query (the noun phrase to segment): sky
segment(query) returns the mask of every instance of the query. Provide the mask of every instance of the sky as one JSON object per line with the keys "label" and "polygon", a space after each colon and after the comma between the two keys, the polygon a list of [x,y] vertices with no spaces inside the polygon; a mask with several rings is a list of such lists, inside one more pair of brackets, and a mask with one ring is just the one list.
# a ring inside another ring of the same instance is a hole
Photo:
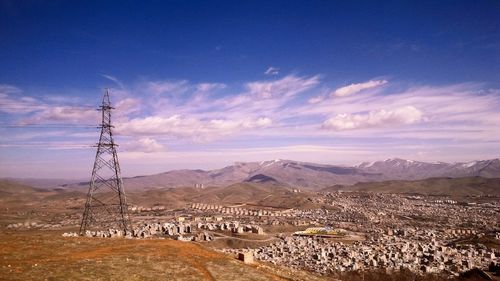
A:
{"label": "sky", "polygon": [[24,1],[0,0],[0,177],[66,178],[87,179],[90,175],[99,134],[99,105],[104,89],[108,88],[114,108],[112,122],[123,176],[151,174],[177,169],[215,169],[237,162],[282,159],[341,165],[355,165],[362,162],[398,158],[432,162],[465,162],[500,157],[500,1],[276,1]]}

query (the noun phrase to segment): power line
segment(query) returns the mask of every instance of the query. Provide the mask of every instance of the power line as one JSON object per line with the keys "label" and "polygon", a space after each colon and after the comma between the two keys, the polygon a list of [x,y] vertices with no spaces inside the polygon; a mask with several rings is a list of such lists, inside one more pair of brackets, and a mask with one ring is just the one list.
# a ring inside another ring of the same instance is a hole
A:
{"label": "power line", "polygon": [[72,123],[66,124],[61,124],[57,123],[51,124],[42,124],[44,123],[36,124],[7,124],[3,123],[5,124],[0,124],[0,127],[9,128],[87,128],[91,128],[95,129],[100,127],[98,125],[86,124],[70,124]]}
{"label": "power line", "polygon": [[0,103],[0,109],[15,108],[13,109],[32,108],[38,108],[43,109],[48,107],[52,108],[56,107],[60,107],[76,109],[95,109],[97,110],[98,108],[94,106],[80,105],[57,105],[37,104],[29,104],[9,103]]}
{"label": "power line", "polygon": [[19,144],[0,144],[0,148],[3,147],[16,147],[41,148],[45,148],[52,149],[50,148],[59,149],[79,148],[83,149],[84,148],[94,148],[95,146],[96,145],[80,144],[52,144],[48,143],[32,144],[27,143],[23,144]]}
{"label": "power line", "polygon": [[[23,105],[32,105],[36,106],[43,105],[47,105],[47,103],[43,103],[42,101],[18,101],[11,98],[12,99],[6,99],[0,100],[0,105],[18,105],[22,104]],[[97,107],[94,105],[84,105],[76,104],[76,102],[65,102],[67,103],[62,102],[59,104],[64,105],[66,105],[71,106],[69,105],[88,107]]]}

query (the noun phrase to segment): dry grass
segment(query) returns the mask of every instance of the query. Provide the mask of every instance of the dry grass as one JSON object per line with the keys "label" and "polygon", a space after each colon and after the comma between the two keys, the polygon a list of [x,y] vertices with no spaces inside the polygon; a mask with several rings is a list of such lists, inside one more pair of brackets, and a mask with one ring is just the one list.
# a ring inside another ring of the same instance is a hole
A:
{"label": "dry grass", "polygon": [[20,231],[14,232],[0,233],[0,279],[5,280],[229,280],[233,281],[242,280],[328,280],[305,272],[291,272],[287,270],[260,264],[248,265],[241,263],[230,256],[212,251],[196,243],[167,240],[143,240],[80,238],[65,238],[60,236],[60,232],[38,231]]}

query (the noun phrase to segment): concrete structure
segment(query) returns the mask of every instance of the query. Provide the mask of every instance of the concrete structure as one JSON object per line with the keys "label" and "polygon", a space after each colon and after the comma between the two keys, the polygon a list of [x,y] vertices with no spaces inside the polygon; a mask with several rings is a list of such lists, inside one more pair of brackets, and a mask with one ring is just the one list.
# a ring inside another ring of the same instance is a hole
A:
{"label": "concrete structure", "polygon": [[253,252],[242,252],[238,253],[238,259],[246,263],[250,264],[254,262],[253,256]]}

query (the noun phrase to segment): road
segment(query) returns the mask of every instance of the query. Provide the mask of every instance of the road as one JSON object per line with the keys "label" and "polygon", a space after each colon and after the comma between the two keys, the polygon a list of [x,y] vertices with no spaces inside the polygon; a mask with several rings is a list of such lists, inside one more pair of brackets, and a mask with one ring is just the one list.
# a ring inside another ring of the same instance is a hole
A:
{"label": "road", "polygon": [[249,239],[231,236],[227,235],[217,232],[207,231],[208,233],[213,235],[214,239],[233,239],[242,241],[257,242],[268,242],[274,240],[279,240],[279,238],[272,236],[266,239]]}

